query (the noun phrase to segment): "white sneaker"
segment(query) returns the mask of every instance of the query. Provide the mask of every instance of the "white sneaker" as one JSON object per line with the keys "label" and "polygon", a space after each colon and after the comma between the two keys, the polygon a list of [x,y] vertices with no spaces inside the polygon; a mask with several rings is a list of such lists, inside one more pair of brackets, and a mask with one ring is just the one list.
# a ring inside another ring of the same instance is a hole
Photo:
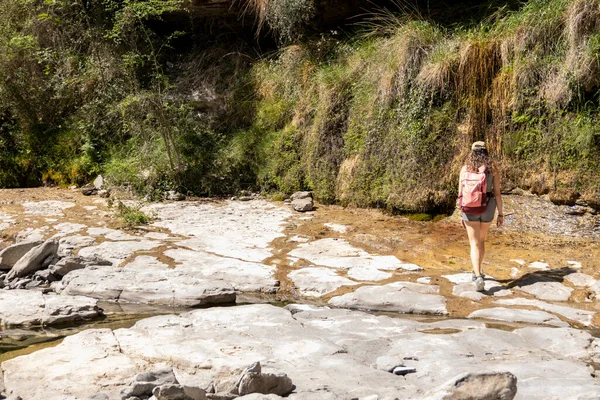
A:
{"label": "white sneaker", "polygon": [[477,292],[481,292],[484,291],[484,280],[482,276],[480,276],[476,278],[475,283],[475,287]]}

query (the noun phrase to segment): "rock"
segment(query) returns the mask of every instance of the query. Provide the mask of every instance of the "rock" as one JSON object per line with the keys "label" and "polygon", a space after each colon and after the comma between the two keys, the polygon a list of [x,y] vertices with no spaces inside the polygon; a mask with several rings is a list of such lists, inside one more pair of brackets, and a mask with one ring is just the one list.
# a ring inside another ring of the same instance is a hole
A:
{"label": "rock", "polygon": [[549,264],[540,261],[536,261],[529,264],[528,267],[531,268],[537,269],[546,270],[549,268]]}
{"label": "rock", "polygon": [[152,392],[153,396],[156,400],[206,400],[206,396],[202,392],[202,396],[191,397],[186,393],[185,389],[182,385],[176,384],[163,384],[163,385],[155,387]]}
{"label": "rock", "polygon": [[21,242],[8,247],[0,251],[0,270],[10,270],[16,263],[20,259],[28,252],[33,248],[40,245],[43,241],[34,241],[30,242]]}
{"label": "rock", "polygon": [[49,282],[53,282],[58,280],[61,278],[60,277],[53,274],[51,270],[47,269],[43,270],[39,270],[34,273],[34,278],[38,277],[43,281]]}
{"label": "rock", "polygon": [[305,212],[312,211],[314,208],[314,203],[312,198],[304,198],[300,199],[292,200],[291,204],[293,209],[296,211],[301,212]]}
{"label": "rock", "polygon": [[589,287],[596,284],[597,280],[591,276],[586,274],[580,273],[573,273],[566,276],[565,280],[575,286],[584,287]]}
{"label": "rock", "polygon": [[519,289],[525,292],[533,295],[538,298],[543,300],[558,301],[567,301],[573,291],[573,289],[566,286],[561,283],[557,282],[536,282],[529,285],[524,286],[520,286]]}
{"label": "rock", "polygon": [[241,196],[237,199],[240,201],[250,201],[254,200],[254,197],[250,196]]}
{"label": "rock", "polygon": [[171,367],[166,369],[160,370],[153,372],[142,373],[135,376],[132,382],[125,388],[121,392],[121,399],[125,400],[133,396],[149,396],[153,394],[153,391],[156,387],[167,384],[178,384],[178,382]]}
{"label": "rock", "polygon": [[570,326],[553,315],[543,311],[516,309],[511,309],[500,307],[495,308],[490,308],[477,310],[469,314],[467,318],[477,318],[499,320],[509,322],[521,322],[537,324],[543,324],[562,327]]}
{"label": "rock", "polygon": [[534,300],[519,298],[512,299],[503,299],[493,302],[497,304],[515,306],[531,306],[560,315],[566,318],[577,322],[586,326],[590,326],[593,317],[595,313],[590,311],[577,309],[560,305],[551,304],[538,300]]}
{"label": "rock", "polygon": [[333,297],[329,302],[330,305],[354,309],[365,309],[383,311],[390,311],[406,313],[427,314],[448,314],[446,307],[446,299],[442,296],[435,294],[440,289],[436,286],[405,282],[397,282],[381,286],[364,286],[359,288],[353,292],[341,296]]}
{"label": "rock", "polygon": [[226,282],[220,280],[199,278],[193,273],[184,273],[176,269],[170,269],[168,265],[159,262],[153,257],[144,256],[136,258],[137,262],[129,264],[124,268],[118,268],[111,266],[90,266],[84,269],[76,270],[69,273],[59,282],[54,286],[56,291],[69,295],[82,295],[98,299],[116,301],[127,303],[137,303],[161,305],[191,307],[212,304],[234,303],[236,296],[234,288]]}
{"label": "rock", "polygon": [[356,267],[348,270],[347,276],[352,279],[364,281],[379,281],[388,279],[394,276],[390,273],[371,268],[364,268]]}
{"label": "rock", "polygon": [[184,276],[188,276],[193,279],[204,279],[215,282],[221,281],[226,287],[230,286],[241,292],[249,292],[276,293],[279,287],[279,282],[275,277],[276,267],[254,262],[250,262],[223,257],[218,256],[201,251],[196,251],[181,249],[171,249],[164,252],[165,255],[171,258],[175,261],[177,266],[175,271],[180,275]]}
{"label": "rock", "polygon": [[98,189],[97,189],[93,183],[91,184],[87,184],[81,187],[80,190],[82,194],[86,196],[90,196],[96,194]]}
{"label": "rock", "polygon": [[357,285],[358,283],[339,275],[333,270],[326,268],[303,268],[289,273],[288,276],[302,295],[313,297],[319,297],[334,291],[343,286],[348,286]]}
{"label": "rock", "polygon": [[259,369],[258,371],[249,371],[244,374],[240,380],[238,391],[239,395],[244,395],[253,393],[274,394],[284,396],[292,392],[294,387],[290,378],[285,374],[262,373]]}
{"label": "rock", "polygon": [[164,197],[166,200],[175,201],[181,201],[185,200],[186,196],[182,194],[172,190],[164,193]]}
{"label": "rock", "polygon": [[401,375],[403,376],[409,373],[414,373],[416,372],[416,368],[400,366],[399,366],[395,368],[394,368],[392,372],[395,375]]}
{"label": "rock", "polygon": [[9,272],[6,279],[9,280],[31,274],[41,268],[44,261],[47,257],[56,255],[59,245],[57,241],[53,240],[49,240],[31,249],[20,259],[17,262]]}
{"label": "rock", "polygon": [[313,192],[307,191],[298,191],[300,192],[296,192],[290,197],[291,201],[305,199],[309,198],[311,199],[313,198],[312,193]]}
{"label": "rock", "polygon": [[71,255],[75,249],[91,246],[96,243],[96,239],[90,236],[83,236],[78,235],[74,236],[64,237],[59,240],[59,249],[57,253],[60,257],[65,257]]}
{"label": "rock", "polygon": [[70,208],[75,207],[76,203],[72,202],[53,200],[46,200],[48,201],[32,202],[24,202],[23,205],[26,214],[34,215],[51,216],[64,216],[64,210]]}
{"label": "rock", "polygon": [[103,188],[104,184],[104,180],[102,176],[103,175],[99,175],[94,179],[93,184],[93,186],[98,190],[104,189]]}
{"label": "rock", "polygon": [[515,396],[517,392],[517,379],[511,372],[493,372],[491,373],[468,373],[459,375],[437,389],[424,396],[428,399],[433,400],[512,400]]}
{"label": "rock", "polygon": [[389,271],[406,270],[413,271],[423,269],[413,264],[404,263],[394,256],[384,256],[374,255],[356,247],[352,246],[349,242],[344,239],[327,238],[318,240],[308,243],[303,243],[289,253],[290,256],[305,259],[314,264],[334,268],[349,269],[355,267],[365,269],[369,269]]}
{"label": "rock", "polygon": [[150,250],[160,246],[161,242],[150,240],[141,240],[137,241],[124,241],[114,242],[106,241],[96,246],[82,248],[78,253],[79,258],[92,259],[96,258],[110,261],[115,265],[119,265],[123,261],[133,255],[136,251],[145,250]]}
{"label": "rock", "polygon": [[66,257],[61,259],[57,262],[55,264],[51,265],[49,269],[51,273],[57,276],[62,277],[68,273],[72,271],[84,268],[90,263],[89,261],[86,263],[83,258],[77,257]]}
{"label": "rock", "polygon": [[219,205],[209,204],[203,202],[181,203],[153,204],[143,210],[148,213],[155,213],[157,219],[152,223],[153,227],[168,229],[175,235],[187,236],[191,238],[175,243],[192,250],[204,251],[232,259],[259,262],[273,255],[270,244],[274,239],[284,236],[285,220],[292,215],[290,210],[263,200],[255,200],[251,202],[228,202]]}
{"label": "rock", "polygon": [[[47,326],[89,320],[102,314],[97,305],[96,300],[80,296],[62,296],[54,294],[43,294],[37,291],[19,290],[0,291],[0,325],[4,327],[14,327]],[[20,305],[15,308],[15,304]]]}
{"label": "rock", "polygon": [[110,191],[106,189],[103,189],[98,191],[98,196],[102,198],[109,198],[110,196]]}
{"label": "rock", "polygon": [[[485,327],[482,322],[466,320],[445,320],[432,323],[423,323],[410,319],[390,317],[349,310],[321,308],[307,305],[290,307],[296,313],[264,303],[232,307],[195,310],[177,315],[161,315],[141,320],[129,329],[91,329],[69,336],[56,346],[6,361],[2,365],[7,392],[28,399],[60,400],[89,397],[91,393],[106,392],[111,399],[120,398],[119,391],[137,374],[165,365],[173,365],[180,386],[207,387],[220,370],[227,370],[234,387],[244,369],[256,360],[261,360],[262,373],[286,373],[296,387],[288,398],[296,400],[345,400],[376,395],[380,399],[425,399],[424,393],[437,393],[441,385],[451,380],[455,389],[456,374],[509,371],[519,379],[519,395],[524,399],[546,399],[549,392],[557,399],[580,398],[587,393],[598,393],[600,385],[590,374],[586,364],[598,355],[598,341],[587,332],[568,328],[536,327],[537,331],[509,331]],[[402,377],[371,367],[380,356],[402,358],[406,367],[417,370]],[[449,334],[424,333],[435,328],[454,330]],[[208,398],[230,398],[208,389]],[[487,383],[480,381],[481,387],[488,387]],[[261,400],[270,398],[252,396]]]}
{"label": "rock", "polygon": [[344,234],[348,232],[349,228],[347,225],[338,224],[332,223],[325,223],[324,225],[330,229],[336,232]]}

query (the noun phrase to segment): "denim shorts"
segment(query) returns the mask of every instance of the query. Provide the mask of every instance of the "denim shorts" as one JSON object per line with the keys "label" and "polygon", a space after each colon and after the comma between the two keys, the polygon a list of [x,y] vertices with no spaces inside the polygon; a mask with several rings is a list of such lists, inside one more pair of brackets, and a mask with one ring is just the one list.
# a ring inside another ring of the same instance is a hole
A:
{"label": "denim shorts", "polygon": [[496,201],[495,197],[491,197],[489,201],[486,210],[483,214],[469,214],[461,213],[461,219],[465,221],[478,222],[476,221],[488,223],[493,221],[495,215],[496,207]]}

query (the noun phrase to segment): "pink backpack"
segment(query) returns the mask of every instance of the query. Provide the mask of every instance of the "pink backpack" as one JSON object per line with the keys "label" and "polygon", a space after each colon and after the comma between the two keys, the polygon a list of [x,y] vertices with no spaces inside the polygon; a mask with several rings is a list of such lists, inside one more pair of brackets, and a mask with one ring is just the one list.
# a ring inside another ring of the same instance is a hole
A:
{"label": "pink backpack", "polygon": [[461,193],[459,197],[461,210],[466,214],[483,214],[486,210],[489,199],[486,193],[487,189],[487,185],[486,166],[484,165],[479,168],[477,172],[469,172],[465,166],[461,171],[460,177]]}

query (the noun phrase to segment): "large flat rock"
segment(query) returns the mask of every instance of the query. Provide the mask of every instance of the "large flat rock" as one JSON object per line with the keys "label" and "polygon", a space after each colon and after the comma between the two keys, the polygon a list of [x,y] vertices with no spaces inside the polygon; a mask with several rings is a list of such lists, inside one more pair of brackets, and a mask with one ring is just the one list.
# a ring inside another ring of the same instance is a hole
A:
{"label": "large flat rock", "polygon": [[586,326],[590,326],[595,313],[591,311],[583,310],[565,306],[548,303],[543,301],[520,298],[515,298],[511,299],[503,299],[495,301],[495,304],[513,306],[531,306],[552,313],[560,315],[566,318]]}
{"label": "large flat rock", "polygon": [[322,239],[300,245],[289,253],[292,257],[302,258],[316,265],[345,269],[357,268],[381,270],[393,271],[398,270],[406,270],[415,271],[423,269],[415,264],[404,263],[394,256],[384,256],[374,255],[353,246],[344,239],[329,238],[327,239]]}
{"label": "large flat rock", "polygon": [[97,258],[103,259],[111,261],[114,265],[118,265],[138,251],[150,250],[158,247],[163,243],[152,240],[143,240],[135,241],[105,241],[96,246],[85,247],[80,250],[78,254],[80,257],[92,259]]}
{"label": "large flat rock", "polygon": [[[6,391],[13,397],[53,400],[78,398],[85,399],[103,392],[109,400],[120,399],[119,392],[137,373],[160,369],[167,364],[173,367],[178,380],[186,386],[207,387],[216,374],[260,361],[266,373],[287,373],[296,387],[289,400],[372,398],[420,398],[454,378],[466,374],[509,372],[517,377],[518,390],[516,399],[548,399],[548,392],[560,399],[595,398],[584,396],[600,393],[600,384],[589,373],[586,361],[598,356],[598,342],[589,333],[568,328],[539,328],[508,331],[486,328],[476,321],[446,321],[436,324],[372,315],[357,311],[300,306],[284,309],[268,305],[250,305],[234,307],[197,310],[179,315],[165,315],[139,321],[131,329],[105,330],[89,330],[67,338],[61,345],[7,361],[2,364]],[[397,376],[384,370],[397,363],[416,370],[404,376]],[[452,327],[454,333],[436,334],[434,327],[441,329]]]}
{"label": "large flat rock", "polygon": [[192,250],[198,250],[247,261],[259,262],[273,255],[268,244],[275,239],[283,236],[284,221],[292,214],[290,210],[275,205],[266,201],[258,200],[243,202],[234,201],[224,202],[218,205],[208,203],[192,202],[183,202],[164,204],[154,204],[146,208],[147,211],[155,213],[157,220],[153,226],[169,229],[173,234],[191,238],[178,243]]}
{"label": "large flat rock", "polygon": [[64,210],[74,207],[76,204],[73,202],[54,200],[46,200],[48,201],[30,202],[24,202],[23,205],[26,214],[34,215],[47,216],[64,216]]}
{"label": "large flat rock", "polygon": [[383,311],[389,311],[405,313],[430,314],[448,314],[446,307],[446,298],[437,294],[439,290],[438,286],[407,282],[396,282],[390,284],[379,286],[364,286],[359,288],[352,293],[332,298],[328,303],[334,306],[355,309],[363,309]]}
{"label": "large flat rock", "polygon": [[531,284],[519,287],[519,289],[534,296],[538,299],[552,301],[567,301],[573,291],[573,289],[566,286],[559,282],[536,282]]}
{"label": "large flat rock", "polygon": [[95,300],[88,297],[78,296],[64,296],[53,294],[43,294],[37,291],[17,290],[0,290],[0,326],[7,328],[22,327],[48,326],[80,322],[100,316],[101,312]]}
{"label": "large flat rock", "polygon": [[104,266],[94,266],[69,272],[55,287],[61,293],[69,295],[81,295],[104,300],[172,306],[186,306],[190,307],[211,304],[219,304],[235,302],[235,290],[226,281],[204,278],[182,273],[175,269],[170,269],[166,264],[159,262],[156,258],[147,256],[138,256],[135,261],[124,267]]}
{"label": "large flat rock", "polygon": [[520,322],[536,324],[542,324],[563,327],[569,326],[568,324],[562,321],[554,315],[548,313],[543,311],[535,310],[529,310],[499,307],[477,310],[471,313],[467,318],[472,318],[489,319],[510,322]]}
{"label": "large flat rock", "polygon": [[326,268],[304,268],[289,273],[288,276],[292,281],[300,294],[311,297],[319,297],[336,290],[344,286],[351,286],[359,284],[356,282],[338,275],[336,271]]}
{"label": "large flat rock", "polygon": [[175,269],[180,275],[215,280],[220,280],[225,282],[233,287],[238,291],[245,292],[252,292],[273,293],[277,291],[279,286],[279,281],[275,279],[275,267],[256,262],[245,261],[233,258],[219,256],[201,251],[196,251],[184,249],[173,249],[163,252],[166,256],[171,258],[176,262]]}

